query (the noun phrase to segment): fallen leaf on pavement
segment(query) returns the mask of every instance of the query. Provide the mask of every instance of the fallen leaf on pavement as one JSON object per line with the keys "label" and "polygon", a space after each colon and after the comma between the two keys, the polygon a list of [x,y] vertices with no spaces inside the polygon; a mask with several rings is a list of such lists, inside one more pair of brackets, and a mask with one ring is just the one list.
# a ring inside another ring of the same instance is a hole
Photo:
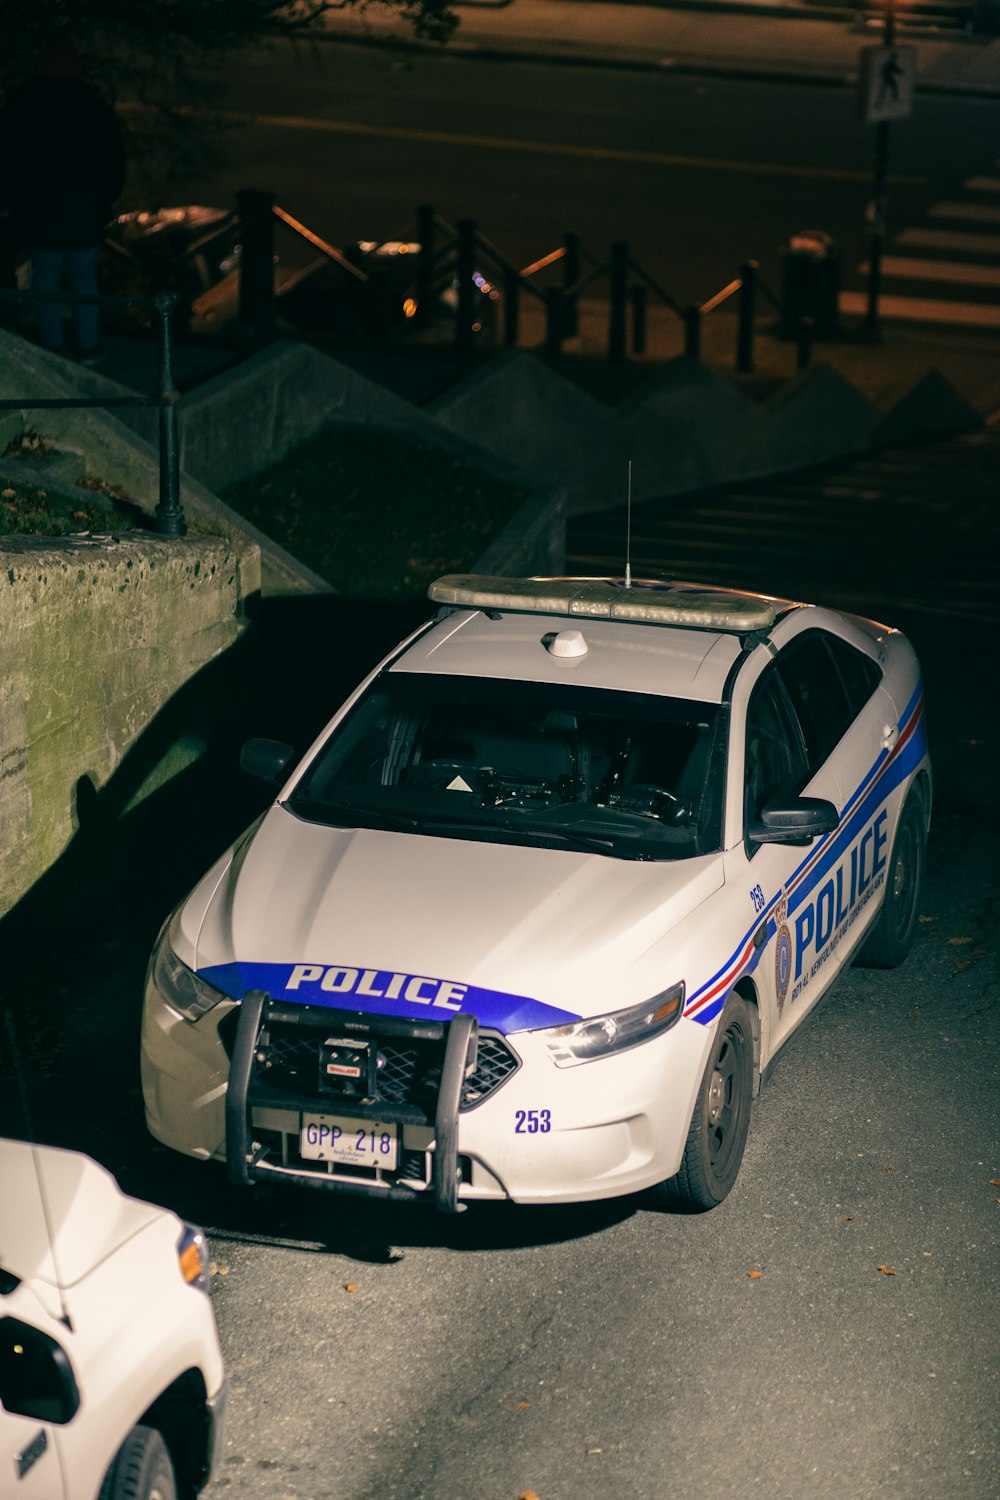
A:
{"label": "fallen leaf on pavement", "polygon": [[353,1293],[357,1291],[357,1284],[351,1282],[344,1284],[344,1292]]}
{"label": "fallen leaf on pavement", "polygon": [[855,1216],[844,1216],[844,1222],[849,1223],[854,1221]]}
{"label": "fallen leaf on pavement", "polygon": [[516,1500],[540,1500],[540,1498],[534,1490],[529,1489],[519,1492]]}
{"label": "fallen leaf on pavement", "polygon": [[973,940],[970,936],[959,936],[948,939],[948,944],[952,946],[961,946],[970,944]]}
{"label": "fallen leaf on pavement", "polygon": [[746,1272],[748,1279],[760,1279],[762,1276],[762,1272],[758,1269],[753,1269]]}
{"label": "fallen leaf on pavement", "polygon": [[877,1269],[884,1275],[889,1276],[894,1276],[897,1274],[895,1270],[885,1265],[879,1265]]}
{"label": "fallen leaf on pavement", "polygon": [[991,1178],[989,1181],[990,1185],[1000,1187],[1000,1178]]}

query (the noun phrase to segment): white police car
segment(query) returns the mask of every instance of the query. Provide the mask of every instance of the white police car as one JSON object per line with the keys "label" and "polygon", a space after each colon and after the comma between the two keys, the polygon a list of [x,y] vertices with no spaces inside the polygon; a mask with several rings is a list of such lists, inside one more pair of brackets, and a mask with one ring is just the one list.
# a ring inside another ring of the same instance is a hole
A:
{"label": "white police car", "polygon": [[904,959],[913,937],[932,795],[919,666],[909,642],[894,629],[834,611],[685,583],[467,577],[440,578],[429,594],[443,607],[368,677],[285,781],[294,752],[272,741],[250,741],[242,765],[282,786],[276,801],[165,923],[149,966],[141,1044],[147,1123],[160,1142],[196,1157],[225,1159],[234,1182],[284,1179],[391,1199],[429,1197],[447,1211],[484,1198],[536,1204],[595,1199],[651,1188],[660,1201],[698,1210],[715,1206],[733,1186],[743,1152],[752,1097],[783,1046],[852,957],[888,967]]}

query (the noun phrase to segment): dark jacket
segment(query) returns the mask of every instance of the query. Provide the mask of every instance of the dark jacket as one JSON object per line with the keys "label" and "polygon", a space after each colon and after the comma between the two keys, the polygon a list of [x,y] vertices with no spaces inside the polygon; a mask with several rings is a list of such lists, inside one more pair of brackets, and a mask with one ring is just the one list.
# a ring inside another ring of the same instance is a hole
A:
{"label": "dark jacket", "polygon": [[10,210],[15,237],[29,249],[78,249],[100,245],[125,179],[125,156],[122,138],[114,113],[95,88],[81,78],[37,76],[11,90],[0,110],[0,204]]}

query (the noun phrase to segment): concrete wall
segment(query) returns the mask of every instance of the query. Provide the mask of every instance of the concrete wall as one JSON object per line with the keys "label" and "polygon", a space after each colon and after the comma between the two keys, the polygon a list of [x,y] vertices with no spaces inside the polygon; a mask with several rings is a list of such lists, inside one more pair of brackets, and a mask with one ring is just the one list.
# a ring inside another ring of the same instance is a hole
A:
{"label": "concrete wall", "polygon": [[[0,915],[8,911],[64,852],[80,822],[81,800],[101,791],[131,746],[184,684],[237,641],[245,628],[243,603],[260,589],[260,558],[256,547],[239,547],[225,538],[201,536],[176,540],[126,536],[118,541],[99,543],[19,537],[4,538],[0,553],[0,639],[3,653],[0,704]],[[135,803],[199,752],[197,745],[166,744],[162,760],[133,791]]]}

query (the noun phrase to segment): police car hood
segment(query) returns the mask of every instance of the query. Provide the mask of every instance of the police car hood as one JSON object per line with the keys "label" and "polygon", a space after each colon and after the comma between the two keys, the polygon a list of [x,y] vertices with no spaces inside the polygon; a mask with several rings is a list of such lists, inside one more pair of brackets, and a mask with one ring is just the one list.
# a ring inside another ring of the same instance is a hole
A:
{"label": "police car hood", "polygon": [[[362,829],[334,829],[303,821],[275,806],[211,885],[195,892],[181,922],[197,952],[179,954],[209,982],[236,998],[253,988],[286,1000],[400,1016],[447,1019],[457,1010],[473,1011],[482,1024],[509,1031],[600,1013],[646,998],[640,974],[628,975],[646,953],[723,883],[721,855],[667,862],[621,860],[590,853]],[[682,977],[658,971],[650,994]]]}

